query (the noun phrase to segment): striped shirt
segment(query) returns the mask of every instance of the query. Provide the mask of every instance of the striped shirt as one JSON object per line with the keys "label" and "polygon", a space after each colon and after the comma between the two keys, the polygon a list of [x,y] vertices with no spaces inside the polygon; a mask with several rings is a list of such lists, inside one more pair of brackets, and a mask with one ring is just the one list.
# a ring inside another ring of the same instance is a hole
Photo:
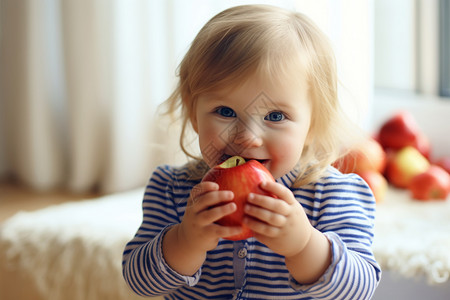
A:
{"label": "striped shirt", "polygon": [[318,281],[309,285],[303,285],[295,281],[289,273],[285,264],[284,257],[275,253],[254,238],[235,242],[221,239],[216,248],[208,252],[204,263],[194,276],[181,276],[167,264],[162,253],[162,239],[169,228],[182,221],[191,188],[201,181],[192,179],[187,167],[160,166],[155,170],[146,188],[143,203],[143,221],[134,238],[126,245],[123,255],[123,275],[128,285],[135,293],[145,296],[165,295],[165,299],[356,299],[370,299],[380,279],[381,271],[373,255],[371,248],[373,233],[375,206],[374,197],[367,185],[359,176],[352,174],[342,174],[331,166],[325,177],[314,183],[297,188],[292,186],[297,174],[294,170],[276,181],[289,187],[304,209],[312,225],[330,240],[332,252],[332,263]]}

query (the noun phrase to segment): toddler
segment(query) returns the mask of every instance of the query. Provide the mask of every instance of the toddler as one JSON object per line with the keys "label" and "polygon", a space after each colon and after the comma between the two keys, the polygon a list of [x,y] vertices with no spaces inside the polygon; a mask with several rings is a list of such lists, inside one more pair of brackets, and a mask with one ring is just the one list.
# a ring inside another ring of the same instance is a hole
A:
{"label": "toddler", "polygon": [[[147,186],[143,202],[143,221],[135,236],[126,246],[123,256],[123,276],[133,291],[142,296],[162,295],[168,299],[370,299],[379,281],[381,272],[372,252],[375,203],[372,192],[361,178],[353,174],[342,174],[331,166],[355,131],[340,109],[337,93],[337,77],[334,56],[328,41],[322,32],[304,15],[272,6],[248,5],[230,8],[213,17],[199,32],[179,67],[179,84],[167,101],[169,113],[180,113],[183,122],[181,147],[193,160],[182,167],[160,166],[154,172]],[[260,161],[271,173],[277,182],[263,182],[260,187],[275,197],[250,194],[244,210],[246,215],[243,222],[254,232],[254,237],[239,241],[231,241],[223,238],[241,233],[242,228],[218,225],[216,221],[236,210],[232,191],[221,191],[216,183],[201,180],[207,170],[235,155]],[[191,127],[198,135],[201,158],[187,151],[185,136]]]}

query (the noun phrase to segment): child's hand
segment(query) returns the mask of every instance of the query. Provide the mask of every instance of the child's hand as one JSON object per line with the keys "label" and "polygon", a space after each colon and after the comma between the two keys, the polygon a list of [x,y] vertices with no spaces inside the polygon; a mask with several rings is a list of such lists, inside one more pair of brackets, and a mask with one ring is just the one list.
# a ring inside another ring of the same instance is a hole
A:
{"label": "child's hand", "polygon": [[215,224],[215,222],[226,215],[233,213],[237,208],[235,203],[230,202],[234,197],[233,192],[229,191],[218,191],[219,187],[216,183],[204,181],[194,187],[189,198],[183,220],[179,226],[179,231],[180,237],[194,249],[205,252],[216,247],[220,238],[226,236],[238,234],[242,231],[241,227],[228,227]]}
{"label": "child's hand", "polygon": [[249,194],[248,203],[245,207],[245,213],[249,216],[244,219],[244,223],[253,230],[257,239],[275,252],[286,257],[292,256],[300,253],[306,246],[310,238],[313,228],[308,219],[302,207],[295,198],[291,191],[283,185],[273,182],[263,182],[260,187],[264,190],[278,197],[279,199],[268,196],[256,194]]}

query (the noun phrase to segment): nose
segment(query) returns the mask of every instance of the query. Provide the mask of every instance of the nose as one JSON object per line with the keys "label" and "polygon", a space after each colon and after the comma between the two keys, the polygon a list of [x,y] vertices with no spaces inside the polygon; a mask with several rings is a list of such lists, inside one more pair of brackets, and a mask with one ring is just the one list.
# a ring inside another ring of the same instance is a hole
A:
{"label": "nose", "polygon": [[262,135],[262,129],[256,124],[249,123],[245,123],[240,120],[238,120],[229,133],[230,133],[229,137],[229,141],[234,145],[240,147],[241,150],[248,148],[253,148],[262,146],[263,142]]}

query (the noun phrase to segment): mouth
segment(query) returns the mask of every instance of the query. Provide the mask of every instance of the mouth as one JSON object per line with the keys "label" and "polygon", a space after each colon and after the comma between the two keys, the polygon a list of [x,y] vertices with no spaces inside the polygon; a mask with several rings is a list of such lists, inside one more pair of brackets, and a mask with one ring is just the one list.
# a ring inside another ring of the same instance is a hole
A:
{"label": "mouth", "polygon": [[[245,159],[245,161],[254,160],[258,161],[260,163],[265,166],[266,166],[269,161],[269,159],[256,159],[258,158],[243,157],[243,156],[241,157]],[[234,156],[234,155],[223,154],[218,161],[218,164],[220,164],[227,160],[228,159]]]}

